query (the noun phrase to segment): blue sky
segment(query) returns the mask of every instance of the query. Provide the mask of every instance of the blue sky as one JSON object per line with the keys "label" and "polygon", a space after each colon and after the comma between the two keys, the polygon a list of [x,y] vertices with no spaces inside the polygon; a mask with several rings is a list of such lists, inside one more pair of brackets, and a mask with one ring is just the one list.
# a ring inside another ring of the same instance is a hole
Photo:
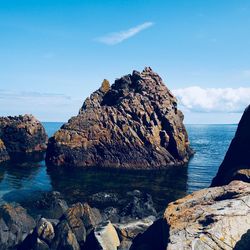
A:
{"label": "blue sky", "polygon": [[165,83],[178,96],[180,108],[184,111],[186,123],[237,123],[244,108],[250,101],[250,2],[246,0],[192,0],[188,1],[146,0],[84,1],[26,0],[0,0],[0,115],[10,115],[32,113],[44,121],[65,121],[77,113],[83,101],[90,93],[98,88],[105,77],[111,81],[127,73],[131,73],[133,69],[141,70],[146,66],[150,66],[161,75]]}

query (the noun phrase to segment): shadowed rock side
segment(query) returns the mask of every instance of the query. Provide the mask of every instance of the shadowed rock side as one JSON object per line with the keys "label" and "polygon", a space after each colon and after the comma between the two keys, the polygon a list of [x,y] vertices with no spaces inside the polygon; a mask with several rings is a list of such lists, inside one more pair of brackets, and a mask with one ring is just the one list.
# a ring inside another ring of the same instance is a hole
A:
{"label": "shadowed rock side", "polygon": [[10,155],[18,153],[28,153],[40,151],[44,151],[46,149],[47,137],[45,130],[41,123],[32,115],[26,115],[22,116],[21,116],[10,117],[12,116],[4,117],[0,117],[0,137],[3,142],[5,147],[7,151]]}
{"label": "shadowed rock side", "polygon": [[232,141],[224,159],[220,167],[216,176],[213,180],[211,186],[216,186],[228,184],[231,180],[241,180],[246,182],[250,182],[250,106],[248,106],[245,111],[239,123],[235,136]]}
{"label": "shadowed rock side", "polygon": [[[205,250],[218,249],[239,249],[244,250],[249,249],[250,209],[250,184],[239,181],[232,181],[228,186],[217,187],[205,189],[195,192],[183,198],[169,204],[162,219],[153,224],[145,233],[136,237],[132,245],[131,249],[163,250],[164,249],[170,250],[185,249],[200,249]],[[158,245],[155,244],[157,240]]]}
{"label": "shadowed rock side", "polygon": [[9,159],[9,156],[5,146],[2,140],[0,138],[0,162],[1,162],[5,161]]}
{"label": "shadowed rock side", "polygon": [[116,167],[131,168],[152,168],[183,164],[187,162],[192,152],[190,148],[187,133],[183,123],[183,114],[177,108],[177,100],[163,83],[161,78],[149,68],[145,68],[141,73],[136,71],[119,79],[110,87],[108,80],[104,80],[100,89],[94,92],[90,97],[86,99],[78,115],[72,118],[57,131],[49,141],[46,158],[48,165],[63,166],[77,166],[81,167],[88,166]]}

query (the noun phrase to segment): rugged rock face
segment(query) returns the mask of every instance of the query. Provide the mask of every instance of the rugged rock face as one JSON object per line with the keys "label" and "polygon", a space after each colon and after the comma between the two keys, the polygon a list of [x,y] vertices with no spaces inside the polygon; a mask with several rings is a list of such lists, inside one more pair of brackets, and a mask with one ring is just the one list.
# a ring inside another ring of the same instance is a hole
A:
{"label": "rugged rock face", "polygon": [[145,68],[141,73],[136,71],[119,79],[110,87],[108,80],[104,80],[100,89],[94,92],[90,97],[86,99],[79,113],[76,117],[72,117],[68,122],[61,127],[49,141],[47,152],[46,160],[49,165],[62,166],[77,166],[81,167],[88,166],[116,167],[131,168],[157,168],[172,165],[179,165],[187,162],[192,152],[190,148],[187,133],[183,124],[183,114],[177,108],[177,100],[164,84],[161,78],[149,68]]}
{"label": "rugged rock face", "polygon": [[23,115],[25,116],[5,117],[0,117],[0,137],[4,144],[8,153],[10,154],[17,153],[29,153],[37,151],[42,151],[46,149],[47,137],[45,130],[41,123],[32,115]]}
{"label": "rugged rock face", "polygon": [[[229,185],[205,189],[193,193],[183,198],[169,204],[164,214],[163,220],[158,222],[159,225],[153,224],[144,234],[139,236],[135,239],[131,249],[165,249],[169,250],[184,249],[200,249],[204,250],[217,249],[238,249],[245,250],[249,249],[250,236],[249,232],[250,226],[250,184],[239,181],[232,181]],[[156,246],[155,242],[152,238],[158,230],[157,242],[161,242],[161,245]]]}
{"label": "rugged rock face", "polygon": [[5,161],[9,159],[9,155],[4,144],[2,140],[0,138],[0,162],[1,162]]}
{"label": "rugged rock face", "polygon": [[246,182],[250,182],[250,123],[250,106],[248,106],[245,111],[239,123],[235,136],[232,141],[230,146],[216,176],[213,180],[211,186],[216,186],[228,184],[231,180],[241,180]]}
{"label": "rugged rock face", "polygon": [[0,249],[11,249],[15,246],[22,242],[25,238],[35,226],[35,222],[32,217],[27,214],[25,209],[18,205],[12,206],[14,205],[5,204],[0,207]]}

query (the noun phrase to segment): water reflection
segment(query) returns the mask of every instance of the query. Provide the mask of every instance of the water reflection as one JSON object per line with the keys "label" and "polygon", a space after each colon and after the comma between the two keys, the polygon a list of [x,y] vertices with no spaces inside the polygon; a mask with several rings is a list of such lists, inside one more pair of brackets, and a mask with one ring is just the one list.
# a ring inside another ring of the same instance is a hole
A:
{"label": "water reflection", "polygon": [[74,169],[56,168],[47,170],[50,177],[53,190],[61,192],[69,203],[73,203],[79,201],[86,201],[92,204],[91,196],[96,193],[100,192],[115,193],[121,198],[128,192],[136,189],[151,194],[158,210],[165,208],[166,204],[185,195],[187,187],[187,169],[186,165],[181,167],[175,167],[164,170],[146,171],[125,170],[103,169],[90,168],[86,169]]}
{"label": "water reflection", "polygon": [[0,203],[3,203],[5,201],[10,202],[12,201],[19,202],[27,198],[30,194],[36,190],[40,190],[40,188],[46,190],[50,189],[50,183],[46,174],[46,168],[43,160],[44,158],[44,153],[35,153],[26,155],[20,154],[13,156],[11,161],[5,162],[0,165]]}

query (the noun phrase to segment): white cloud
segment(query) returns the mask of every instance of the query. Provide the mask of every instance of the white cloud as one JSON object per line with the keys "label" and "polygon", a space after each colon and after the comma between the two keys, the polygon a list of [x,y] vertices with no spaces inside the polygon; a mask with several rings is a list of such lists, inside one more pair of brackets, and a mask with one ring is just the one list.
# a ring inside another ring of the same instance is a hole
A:
{"label": "white cloud", "polygon": [[125,30],[108,34],[102,37],[97,38],[96,40],[102,43],[109,45],[114,45],[122,42],[125,40],[134,36],[140,32],[154,25],[153,24],[152,22],[145,22],[145,23],[138,25],[127,30]]}
{"label": "white cloud", "polygon": [[238,87],[240,88],[202,88],[197,86],[187,87],[188,88],[177,89],[173,90],[173,92],[179,101],[180,106],[186,110],[196,112],[220,112],[235,113],[242,112],[250,103],[250,88]]}

